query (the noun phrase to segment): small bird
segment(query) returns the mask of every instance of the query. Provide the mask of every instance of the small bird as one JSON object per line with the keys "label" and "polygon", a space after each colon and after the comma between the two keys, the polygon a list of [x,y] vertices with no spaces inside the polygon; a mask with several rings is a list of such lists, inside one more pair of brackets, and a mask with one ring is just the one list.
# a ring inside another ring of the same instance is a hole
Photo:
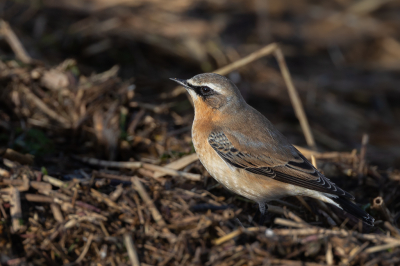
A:
{"label": "small bird", "polygon": [[170,79],[185,87],[193,100],[195,111],[195,115],[192,130],[192,141],[201,162],[209,173],[220,183],[229,190],[233,192],[258,203],[262,221],[265,216],[266,210],[266,202],[288,196],[305,196],[314,198],[333,205],[355,216],[373,227],[374,218],[350,201],[354,199],[352,195],[337,186],[317,170],[272,124],[268,119],[245,102],[237,87],[228,79],[220,75],[212,73],[203,73],[186,80],[173,78]]}

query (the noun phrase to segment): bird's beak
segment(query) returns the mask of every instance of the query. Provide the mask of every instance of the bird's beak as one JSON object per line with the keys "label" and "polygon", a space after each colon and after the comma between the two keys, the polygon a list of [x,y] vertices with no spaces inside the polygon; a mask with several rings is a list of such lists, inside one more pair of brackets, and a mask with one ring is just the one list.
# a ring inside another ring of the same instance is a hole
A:
{"label": "bird's beak", "polygon": [[187,89],[191,89],[190,85],[188,84],[186,80],[182,79],[174,78],[170,78],[170,80],[172,80],[176,82],[181,85]]}

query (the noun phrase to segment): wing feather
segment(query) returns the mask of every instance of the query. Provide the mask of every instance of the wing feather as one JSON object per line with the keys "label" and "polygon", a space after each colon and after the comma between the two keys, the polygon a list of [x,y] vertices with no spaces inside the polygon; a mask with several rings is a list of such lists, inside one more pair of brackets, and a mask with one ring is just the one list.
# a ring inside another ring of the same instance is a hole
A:
{"label": "wing feather", "polygon": [[[274,179],[283,182],[318,191],[345,197],[354,200],[353,196],[340,188],[323,175],[298,151],[292,146],[291,153],[286,154],[291,154],[295,153],[297,156],[290,157],[283,161],[283,155],[277,160],[263,152],[259,154],[253,152],[241,151],[239,145],[235,147],[224,132],[220,131],[214,131],[208,136],[208,141],[211,146],[225,162],[236,168],[243,169],[249,172],[262,176]],[[258,149],[262,151],[263,149]]]}

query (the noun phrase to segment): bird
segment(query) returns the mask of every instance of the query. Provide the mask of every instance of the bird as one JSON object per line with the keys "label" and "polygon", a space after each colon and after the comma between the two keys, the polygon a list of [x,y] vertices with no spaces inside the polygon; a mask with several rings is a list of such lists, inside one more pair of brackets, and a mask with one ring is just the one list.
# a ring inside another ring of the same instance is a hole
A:
{"label": "bird", "polygon": [[192,142],[199,159],[209,174],[227,189],[259,204],[260,222],[263,223],[267,211],[266,202],[288,196],[304,196],[314,198],[335,206],[351,214],[370,226],[374,226],[374,218],[365,211],[352,202],[354,196],[339,187],[320,172],[293,146],[283,134],[279,132],[267,118],[251,106],[247,104],[236,85],[226,77],[213,73],[203,73],[186,80],[175,78],[171,79],[184,87],[191,97],[194,107],[194,118],[192,128]]}

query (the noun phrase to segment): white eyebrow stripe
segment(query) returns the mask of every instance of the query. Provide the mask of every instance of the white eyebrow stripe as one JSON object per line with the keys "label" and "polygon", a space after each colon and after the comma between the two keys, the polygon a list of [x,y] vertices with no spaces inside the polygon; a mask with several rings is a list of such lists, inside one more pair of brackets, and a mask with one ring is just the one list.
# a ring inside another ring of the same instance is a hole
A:
{"label": "white eyebrow stripe", "polygon": [[198,87],[202,86],[206,86],[209,87],[215,91],[221,94],[222,94],[222,91],[219,87],[212,83],[211,83],[195,84],[191,82],[191,80],[186,81],[191,85],[194,86]]}
{"label": "white eyebrow stripe", "polygon": [[221,89],[217,86],[211,83],[205,83],[204,86],[210,87],[210,88],[219,93],[222,93]]}

